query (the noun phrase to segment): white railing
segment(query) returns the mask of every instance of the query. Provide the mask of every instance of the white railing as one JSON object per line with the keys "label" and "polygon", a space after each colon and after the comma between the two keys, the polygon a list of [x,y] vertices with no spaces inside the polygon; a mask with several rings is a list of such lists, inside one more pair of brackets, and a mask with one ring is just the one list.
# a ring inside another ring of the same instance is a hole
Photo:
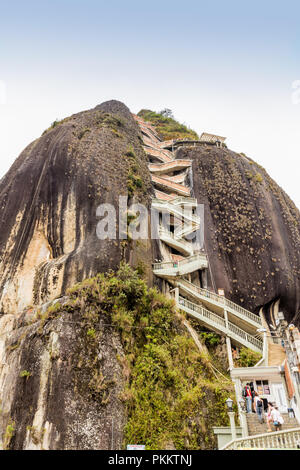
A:
{"label": "white railing", "polygon": [[159,145],[160,148],[168,148],[172,146],[174,142],[174,141],[172,138],[171,140],[165,141],[160,142]]}
{"label": "white railing", "polygon": [[172,201],[176,196],[175,194],[171,194],[165,193],[157,189],[155,189],[156,200],[165,201]]}
{"label": "white railing", "polygon": [[164,228],[160,227],[159,230],[159,236],[160,238],[164,238],[165,240],[169,238],[173,240],[175,245],[176,244],[179,248],[179,246],[183,248],[185,252],[189,253],[191,255],[193,251],[193,248],[192,243],[183,239],[175,237],[174,233],[171,232]]}
{"label": "white railing", "polygon": [[185,307],[191,311],[196,312],[205,321],[212,326],[216,326],[216,330],[220,330],[226,334],[237,341],[241,344],[245,345],[256,351],[262,352],[263,346],[263,342],[259,339],[249,334],[229,321],[226,323],[225,319],[199,305],[195,304],[180,296],[179,299],[179,307]]}
{"label": "white railing", "polygon": [[192,263],[196,261],[202,261],[204,265],[205,263],[207,266],[207,257],[205,254],[199,253],[201,254],[196,254],[188,257],[184,259],[176,261],[172,261],[156,263],[153,263],[153,269],[155,270],[173,268],[179,268],[188,264]]}
{"label": "white railing", "polygon": [[200,228],[200,224],[188,223],[182,223],[174,230],[175,237],[180,238],[186,237],[188,235],[196,231]]}
{"label": "white railing", "polygon": [[254,367],[258,367],[264,364],[268,364],[268,349],[269,351],[268,344],[268,339],[266,334],[264,331],[263,340],[263,347],[262,358],[256,363]]}
{"label": "white railing", "polygon": [[210,320],[210,324],[212,322],[219,327],[221,327],[221,330],[224,331],[227,329],[225,319],[212,312],[211,312],[203,307],[200,306],[191,302],[184,298],[180,296],[179,297],[179,306],[187,307],[188,309],[193,311],[199,314],[204,319]]}
{"label": "white railing", "polygon": [[230,322],[228,322],[228,329],[233,333],[246,341],[254,346],[256,346],[260,351],[261,353],[263,350],[263,341],[260,339],[246,332],[245,331],[234,324]]}
{"label": "white railing", "polygon": [[262,325],[260,317],[229,300],[224,297],[202,288],[182,278],[179,282],[180,287],[180,283],[183,287],[185,286],[191,290],[195,292],[200,296],[207,299],[211,300],[224,308],[226,307],[230,309],[243,315],[246,319],[250,319],[258,325]]}
{"label": "white railing", "polygon": [[174,201],[165,201],[154,199],[152,201],[152,207],[157,210],[166,210],[179,218],[185,220],[185,219],[195,224],[200,225],[201,219],[196,215],[192,214],[190,210],[185,209],[172,202]]}
{"label": "white railing", "polygon": [[[197,206],[197,200],[196,198],[188,197],[182,197],[178,196],[180,197],[175,197],[167,202],[173,203],[171,204],[174,205],[178,205],[182,204],[183,205],[187,204],[192,205],[195,207]],[[166,201],[158,198],[153,198],[152,201],[152,203],[157,204],[164,204],[165,202]]]}
{"label": "white railing", "polygon": [[174,183],[176,183],[180,184],[184,183],[185,177],[186,179],[186,175],[185,173],[181,173],[179,174],[174,176],[170,176],[167,174],[161,174],[161,176],[165,179]]}
{"label": "white railing", "polygon": [[300,428],[298,428],[257,435],[245,438],[240,438],[230,442],[219,450],[228,450],[251,449],[296,449],[300,447]]}

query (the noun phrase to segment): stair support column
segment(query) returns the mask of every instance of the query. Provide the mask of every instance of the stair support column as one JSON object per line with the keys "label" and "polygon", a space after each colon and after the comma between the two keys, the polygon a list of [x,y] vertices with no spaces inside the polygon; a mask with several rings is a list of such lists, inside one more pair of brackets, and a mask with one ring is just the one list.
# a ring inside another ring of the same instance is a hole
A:
{"label": "stair support column", "polygon": [[227,351],[229,366],[229,370],[232,370],[234,367],[232,354],[231,341],[229,337],[227,335],[226,337],[226,341]]}
{"label": "stair support column", "polygon": [[242,437],[246,438],[247,436],[248,438],[248,427],[245,409],[244,410],[244,406],[241,406],[240,401],[242,397],[242,385],[241,380],[242,379],[238,378],[233,380],[234,384],[236,399],[238,405],[239,417],[240,425],[242,429]]}
{"label": "stair support column", "polygon": [[[228,360],[229,366],[229,370],[232,370],[234,367],[233,359],[232,354],[231,340],[230,339],[227,335],[226,337],[226,341]],[[227,330],[228,328],[228,314],[226,310],[224,308],[224,317],[226,325]]]}
{"label": "stair support column", "polygon": [[236,432],[235,417],[235,413],[232,411],[228,412],[228,413],[230,421],[230,426],[232,438],[232,440],[236,440]]}
{"label": "stair support column", "polygon": [[175,287],[174,290],[174,296],[176,304],[177,306],[179,303],[179,287]]}

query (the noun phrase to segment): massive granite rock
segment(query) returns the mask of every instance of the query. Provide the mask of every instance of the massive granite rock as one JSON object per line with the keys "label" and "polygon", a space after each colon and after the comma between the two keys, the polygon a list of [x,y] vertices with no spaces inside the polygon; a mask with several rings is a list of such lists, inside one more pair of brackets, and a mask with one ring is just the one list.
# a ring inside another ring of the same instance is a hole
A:
{"label": "massive granite rock", "polygon": [[[98,240],[96,233],[98,219],[95,212],[100,204],[109,203],[115,207],[118,222],[119,196],[129,195],[129,204],[134,200],[150,205],[151,187],[146,156],[142,148],[139,130],[128,108],[120,102],[110,101],[98,106],[94,109],[74,115],[59,122],[53,123],[52,127],[24,150],[0,183],[1,218],[0,225],[0,308],[3,313],[15,313],[30,305],[41,304],[59,295],[76,282],[119,265],[122,258],[134,263],[144,262],[151,283],[152,248],[150,242],[137,243],[121,240],[117,236],[115,240]],[[134,187],[137,176],[139,185]]]}
{"label": "massive granite rock", "polygon": [[[38,306],[65,294],[67,288],[79,281],[118,266],[122,259],[134,266],[142,266],[149,285],[154,284],[150,262],[159,256],[157,245],[154,241],[114,240],[99,240],[96,233],[98,205],[109,202],[118,209],[119,197],[128,194],[129,202],[138,201],[150,207],[153,191],[139,129],[127,107],[116,101],[110,101],[88,111],[77,114],[52,125],[43,135],[24,150],[0,183],[0,202],[2,211],[0,239],[0,443],[8,448],[22,449],[121,448],[124,425],[126,421],[125,410],[117,395],[124,386],[124,373],[118,360],[123,354],[119,336],[103,323],[98,326],[104,332],[99,351],[104,374],[113,380],[109,402],[96,405],[74,389],[74,371],[78,366],[78,354],[83,336],[80,314],[71,317],[63,308],[58,317],[44,319],[43,314],[47,306],[42,308],[41,319],[37,318]],[[272,321],[275,308],[283,310],[287,319],[299,323],[299,212],[291,201],[262,168],[245,156],[228,150],[205,146],[197,148],[182,147],[176,157],[193,159],[193,166],[190,174],[195,197],[205,205],[205,244],[210,264],[209,284],[213,288],[224,288],[227,296],[239,304],[258,313],[262,307]],[[79,370],[79,380],[86,381],[85,370]],[[15,433],[13,422],[19,427]]]}
{"label": "massive granite rock", "polygon": [[[149,207],[152,188],[139,129],[128,108],[120,102],[110,101],[88,111],[77,114],[55,123],[23,151],[0,183],[0,197],[2,213],[0,243],[0,447],[19,449],[100,449],[121,448],[124,423],[124,407],[118,397],[124,385],[124,377],[117,356],[123,355],[119,336],[106,326],[99,325],[103,335],[98,353],[101,357],[101,370],[105,377],[114,383],[110,388],[110,400],[105,405],[90,399],[86,393],[76,393],[74,382],[74,370],[78,369],[78,350],[85,350],[81,342],[87,333],[83,330],[79,319],[65,312],[59,315],[60,319],[43,318],[50,302],[65,293],[67,288],[82,280],[117,267],[123,260],[143,269],[149,284],[153,282],[151,264],[157,246],[146,240],[138,242],[128,239],[119,239],[119,196],[128,196],[128,203],[141,202]],[[101,240],[97,236],[97,207],[102,204],[111,204],[116,210],[116,239]],[[79,377],[83,384],[89,377]]]}

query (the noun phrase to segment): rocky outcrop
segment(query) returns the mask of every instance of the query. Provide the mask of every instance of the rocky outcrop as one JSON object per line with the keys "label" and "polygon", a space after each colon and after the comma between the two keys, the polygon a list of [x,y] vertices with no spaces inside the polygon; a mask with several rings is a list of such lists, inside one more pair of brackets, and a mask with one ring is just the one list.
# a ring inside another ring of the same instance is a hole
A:
{"label": "rocky outcrop", "polygon": [[[121,259],[129,260],[133,264],[144,263],[150,283],[152,278],[151,261],[154,255],[150,242],[145,241],[141,244],[118,239],[99,240],[96,233],[97,221],[96,209],[101,204],[112,204],[116,211],[117,231],[119,216],[119,196],[129,195],[129,202],[139,201],[148,206],[151,194],[150,178],[138,128],[127,107],[120,102],[112,101],[98,106],[94,109],[74,115],[57,123],[24,150],[0,183],[0,197],[2,213],[0,236],[0,307],[3,313],[15,313],[30,305],[38,305],[58,296],[76,282],[119,265]],[[133,173],[136,179],[130,180]],[[135,187],[135,180],[140,183]]]}
{"label": "rocky outcrop", "polygon": [[[106,326],[106,318],[99,318],[98,326],[103,334],[93,357],[94,368],[100,371],[96,379],[99,392],[95,387],[88,387],[93,375],[85,376],[90,370],[88,366],[90,362],[87,333],[79,313],[72,314],[65,311],[63,298],[57,305],[55,317],[55,307],[50,307],[50,313],[45,305],[40,312],[32,310],[16,315],[11,314],[3,315],[0,321],[0,398],[0,448],[17,450],[26,449],[38,450],[77,449],[121,449],[125,422],[125,409],[118,396],[124,387],[124,377],[121,365],[116,358],[123,355],[119,335]],[[86,383],[86,387],[79,386]]]}

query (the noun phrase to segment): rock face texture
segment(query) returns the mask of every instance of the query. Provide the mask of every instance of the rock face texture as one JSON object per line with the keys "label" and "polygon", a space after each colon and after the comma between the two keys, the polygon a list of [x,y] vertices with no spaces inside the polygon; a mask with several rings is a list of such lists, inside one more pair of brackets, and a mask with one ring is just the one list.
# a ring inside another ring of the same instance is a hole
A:
{"label": "rock face texture", "polygon": [[4,315],[0,320],[0,354],[1,358],[0,369],[0,395],[1,399],[0,430],[0,449],[13,449],[17,450],[28,449],[36,450],[59,449],[122,449],[123,430],[125,423],[125,413],[123,404],[118,397],[124,386],[124,374],[116,356],[123,354],[119,335],[105,326],[105,318],[100,318],[99,325],[102,335],[96,354],[93,358],[94,366],[100,369],[99,384],[104,385],[109,382],[109,399],[107,394],[100,399],[92,396],[88,389],[78,390],[79,384],[89,384],[93,375],[85,376],[89,369],[81,368],[80,361],[88,362],[87,346],[82,343],[89,338],[80,322],[80,316],[64,312],[54,319],[50,319],[44,324],[36,319],[35,311],[15,315],[11,314]]}
{"label": "rock face texture", "polygon": [[211,288],[223,288],[227,297],[251,311],[258,313],[262,307],[271,322],[275,308],[283,311],[287,320],[299,324],[300,302],[300,222],[299,211],[287,195],[269,176],[263,168],[242,154],[238,154],[227,149],[207,146],[194,149],[182,148],[177,151],[177,158],[193,159],[192,175],[195,195],[199,204],[204,204],[205,212],[205,242],[211,269]]}
{"label": "rock face texture", "polygon": [[116,217],[118,222],[119,196],[130,195],[133,183],[128,179],[132,174],[139,175],[139,187],[135,188],[135,200],[149,205],[151,189],[146,159],[140,142],[138,128],[127,107],[121,103],[112,101],[101,105],[92,110],[72,116],[55,125],[25,149],[2,180],[0,186],[0,196],[2,213],[0,243],[0,309],[5,313],[13,313],[31,305],[43,303],[59,295],[69,286],[100,271],[105,271],[118,265],[122,257],[134,262],[139,258],[147,263],[150,279],[151,275],[152,246],[146,241],[141,248],[122,240],[117,236],[115,240],[98,240],[96,232],[98,219],[96,213],[98,205],[106,203],[112,204],[116,211]]}
{"label": "rock face texture", "polygon": [[[148,240],[119,239],[119,216],[127,212],[119,208],[119,196],[128,196],[128,203],[141,202],[150,208],[153,191],[140,131],[128,108],[120,102],[110,101],[90,110],[72,116],[52,125],[43,135],[24,150],[0,183],[0,201],[2,217],[0,223],[0,442],[4,448],[25,449],[98,449],[121,448],[124,425],[126,421],[125,408],[117,397],[124,386],[124,372],[117,358],[123,354],[119,335],[100,323],[103,334],[95,361],[101,361],[103,373],[112,382],[109,402],[97,404],[88,400],[83,390],[79,398],[75,393],[74,370],[80,363],[78,352],[82,346],[82,326],[80,322],[80,310],[72,316],[64,309],[58,317],[45,321],[43,315],[50,301],[65,294],[67,288],[82,280],[118,267],[122,259],[144,270],[148,285],[156,283],[152,275],[151,262],[159,256],[157,242]],[[209,282],[212,289],[223,288],[228,298],[256,313],[262,308],[272,322],[275,309],[283,311],[288,321],[299,324],[300,294],[300,228],[299,211],[288,197],[260,166],[247,157],[224,148],[203,146],[178,148],[176,158],[193,160],[191,177],[195,198],[205,209],[205,247],[210,261]],[[116,209],[117,232],[115,239],[98,239],[97,234],[97,207],[105,203]],[[87,380],[79,366],[78,382]],[[18,433],[14,432],[14,422],[18,422]],[[39,313],[38,307],[44,305]]]}
{"label": "rock face texture", "polygon": [[[103,356],[102,368],[106,376],[115,375],[117,385],[111,388],[110,402],[104,408],[88,400],[85,393],[75,397],[73,371],[76,366],[79,343],[82,335],[80,325],[68,318],[48,322],[45,328],[36,322],[37,306],[42,305],[45,312],[49,301],[61,295],[77,282],[117,267],[122,259],[136,266],[142,265],[149,284],[153,282],[151,264],[157,246],[150,242],[119,239],[119,211],[126,215],[126,208],[119,210],[119,196],[128,197],[128,205],[139,201],[149,207],[152,190],[145,156],[141,143],[139,130],[127,107],[119,102],[111,101],[52,125],[43,135],[24,150],[0,183],[0,197],[2,213],[0,247],[0,447],[19,449],[100,449],[121,448],[124,411],[115,399],[122,387],[122,376],[117,358],[120,348],[119,339],[110,332],[104,335],[99,353]],[[115,239],[98,239],[97,225],[101,217],[97,216],[97,207],[102,204],[111,204],[116,212],[117,233]],[[31,325],[31,317],[35,319]]]}

